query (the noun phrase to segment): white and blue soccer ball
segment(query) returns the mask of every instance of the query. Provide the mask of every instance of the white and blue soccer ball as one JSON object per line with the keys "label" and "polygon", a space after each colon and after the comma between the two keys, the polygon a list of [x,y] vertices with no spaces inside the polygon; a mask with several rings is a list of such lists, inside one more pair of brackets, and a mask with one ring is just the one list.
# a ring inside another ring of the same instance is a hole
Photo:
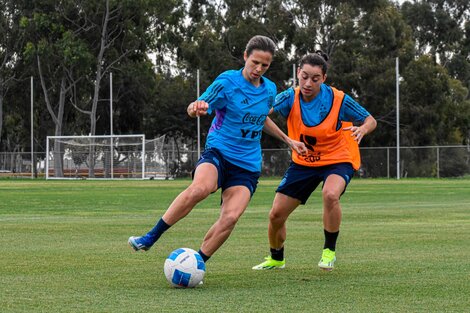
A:
{"label": "white and blue soccer ball", "polygon": [[164,272],[167,279],[171,286],[176,287],[191,288],[196,286],[203,280],[206,269],[204,261],[198,252],[189,248],[180,248],[173,251],[167,258],[164,264]]}

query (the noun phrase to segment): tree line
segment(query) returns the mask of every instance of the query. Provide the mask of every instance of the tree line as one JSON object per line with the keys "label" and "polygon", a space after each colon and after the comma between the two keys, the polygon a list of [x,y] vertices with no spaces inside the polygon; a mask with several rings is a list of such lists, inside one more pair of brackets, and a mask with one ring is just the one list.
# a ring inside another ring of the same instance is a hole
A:
{"label": "tree line", "polygon": [[[168,139],[195,142],[197,134],[195,121],[186,116],[186,106],[196,98],[196,73],[199,69],[201,92],[224,70],[240,68],[243,64],[243,53],[247,40],[257,34],[269,36],[276,42],[278,49],[267,75],[281,91],[292,86],[293,66],[306,53],[320,49],[329,54],[330,60],[327,83],[349,93],[378,120],[377,130],[363,141],[365,146],[395,146],[396,98],[395,61],[399,59],[400,77],[400,136],[402,145],[433,145],[468,144],[470,140],[470,3],[466,0],[405,1],[401,4],[388,0],[365,1],[317,0],[192,0],[78,0],[0,0],[0,152],[30,151],[30,77],[34,76],[34,151],[45,151],[46,135],[101,135],[110,133],[109,92],[110,76],[113,72],[113,134],[145,134],[148,139],[166,134]],[[275,148],[283,145],[268,136],[263,137],[263,148]],[[203,139],[209,127],[211,118],[201,118],[201,127]],[[275,121],[284,127],[283,121],[274,117]]]}

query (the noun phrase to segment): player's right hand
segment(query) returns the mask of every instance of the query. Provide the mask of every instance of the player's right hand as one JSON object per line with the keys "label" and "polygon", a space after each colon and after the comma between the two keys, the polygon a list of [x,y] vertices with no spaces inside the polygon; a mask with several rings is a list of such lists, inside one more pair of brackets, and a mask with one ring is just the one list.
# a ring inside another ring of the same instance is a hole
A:
{"label": "player's right hand", "polygon": [[304,156],[308,153],[308,149],[305,144],[305,143],[291,139],[289,145],[292,149],[293,149],[300,155]]}
{"label": "player's right hand", "polygon": [[207,115],[207,111],[209,107],[209,105],[207,102],[200,100],[196,100],[189,105],[188,110],[188,114],[191,116],[200,116]]}

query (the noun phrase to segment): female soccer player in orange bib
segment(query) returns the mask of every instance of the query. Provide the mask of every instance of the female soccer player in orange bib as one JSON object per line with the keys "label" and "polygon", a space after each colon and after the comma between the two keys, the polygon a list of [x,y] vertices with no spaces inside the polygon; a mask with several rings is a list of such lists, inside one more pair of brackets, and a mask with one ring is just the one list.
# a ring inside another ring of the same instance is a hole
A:
{"label": "female soccer player in orange bib", "polygon": [[[328,56],[320,50],[313,54],[307,54],[301,60],[297,72],[299,87],[289,89],[277,95],[274,110],[287,118],[288,134],[289,138],[305,142],[309,152],[302,155],[292,150],[292,161],[279,186],[270,212],[268,232],[271,255],[262,263],[252,268],[256,270],[279,268],[285,268],[284,245],[286,238],[286,219],[300,204],[305,204],[310,195],[322,181],[323,221],[325,241],[322,256],[318,264],[321,269],[332,270],[336,259],[335,251],[342,215],[340,204],[340,198],[360,164],[360,158],[358,145],[364,136],[375,129],[376,121],[363,107],[343,92],[325,84]],[[352,122],[361,124],[355,127]]]}

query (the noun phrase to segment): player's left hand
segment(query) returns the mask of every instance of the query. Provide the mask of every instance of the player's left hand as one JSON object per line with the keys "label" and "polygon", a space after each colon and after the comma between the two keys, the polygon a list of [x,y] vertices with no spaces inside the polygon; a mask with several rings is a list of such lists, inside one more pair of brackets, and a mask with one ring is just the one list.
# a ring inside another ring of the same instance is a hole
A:
{"label": "player's left hand", "polygon": [[361,127],[362,126],[348,126],[350,127],[343,128],[343,130],[348,131],[348,130],[351,131],[351,137],[354,137],[354,140],[358,142],[358,144],[360,143],[366,133]]}

